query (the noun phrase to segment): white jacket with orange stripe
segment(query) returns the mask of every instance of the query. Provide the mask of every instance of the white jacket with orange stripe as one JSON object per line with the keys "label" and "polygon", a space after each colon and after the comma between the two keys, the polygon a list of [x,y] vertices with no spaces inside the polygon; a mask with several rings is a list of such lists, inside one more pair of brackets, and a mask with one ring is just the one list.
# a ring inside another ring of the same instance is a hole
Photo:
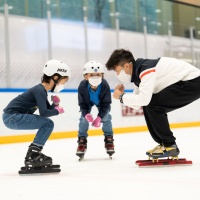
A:
{"label": "white jacket with orange stripe", "polygon": [[159,93],[160,91],[173,84],[180,81],[184,81],[191,80],[199,76],[200,76],[200,70],[195,67],[187,62],[172,58],[162,57],[158,59],[137,59],[133,66],[133,72],[131,82],[135,83],[134,84],[134,90],[133,94],[123,94],[123,101],[124,105],[126,105],[135,109],[139,109],[141,106],[145,106],[149,104],[151,100],[153,94]]}

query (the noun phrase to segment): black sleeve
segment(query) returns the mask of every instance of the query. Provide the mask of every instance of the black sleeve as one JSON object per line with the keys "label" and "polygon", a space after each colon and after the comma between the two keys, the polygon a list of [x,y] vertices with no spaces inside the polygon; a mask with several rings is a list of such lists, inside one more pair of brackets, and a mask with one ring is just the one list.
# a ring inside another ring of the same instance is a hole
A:
{"label": "black sleeve", "polygon": [[47,94],[46,92],[42,90],[36,91],[34,89],[33,94],[35,97],[37,104],[39,110],[40,116],[45,117],[49,117],[54,116],[59,114],[59,112],[55,109],[50,109],[50,105],[47,98]]}
{"label": "black sleeve", "polygon": [[102,95],[100,101],[100,107],[99,111],[98,116],[102,118],[110,111],[110,105],[112,102],[111,97],[111,93],[110,88],[106,80],[104,85],[102,85]]}
{"label": "black sleeve", "polygon": [[82,115],[84,118],[86,114],[89,113],[89,108],[88,104],[85,99],[86,94],[87,90],[86,92],[82,86],[81,88],[81,83],[78,88],[78,105],[80,106],[80,110],[82,113]]}

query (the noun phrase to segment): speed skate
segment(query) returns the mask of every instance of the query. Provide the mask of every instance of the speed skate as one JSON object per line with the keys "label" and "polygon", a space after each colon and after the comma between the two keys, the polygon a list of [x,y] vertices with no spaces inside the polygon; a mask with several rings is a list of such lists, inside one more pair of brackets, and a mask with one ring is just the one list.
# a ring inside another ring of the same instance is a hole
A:
{"label": "speed skate", "polygon": [[167,166],[175,166],[188,165],[192,165],[192,161],[188,160],[185,158],[172,157],[170,158],[165,158],[167,159],[159,158],[155,158],[157,159],[151,158],[147,160],[137,160],[135,163],[140,167],[150,167]]}
{"label": "speed skate", "polygon": [[48,166],[34,166],[36,167],[30,166],[32,167],[28,166],[21,167],[20,171],[18,173],[21,175],[36,174],[41,174],[45,173],[43,174],[52,173],[50,174],[55,173],[59,173],[61,171],[60,166],[61,165],[52,165]]}

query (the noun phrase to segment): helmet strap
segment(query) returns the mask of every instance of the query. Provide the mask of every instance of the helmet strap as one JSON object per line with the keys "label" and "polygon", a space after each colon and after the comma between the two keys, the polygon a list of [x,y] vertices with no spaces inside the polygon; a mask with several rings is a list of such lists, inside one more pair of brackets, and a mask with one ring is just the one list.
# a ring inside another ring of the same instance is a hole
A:
{"label": "helmet strap", "polygon": [[56,86],[57,83],[61,80],[62,76],[58,75],[58,79],[56,81],[53,77],[53,75],[51,79],[54,81],[54,85],[52,89],[51,88],[51,92],[54,92],[54,90]]}

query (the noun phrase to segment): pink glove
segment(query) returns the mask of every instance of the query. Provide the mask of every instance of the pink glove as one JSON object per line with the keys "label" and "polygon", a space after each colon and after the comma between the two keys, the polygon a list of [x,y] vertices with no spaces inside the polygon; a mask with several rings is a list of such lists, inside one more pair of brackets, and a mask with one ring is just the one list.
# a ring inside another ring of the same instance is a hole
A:
{"label": "pink glove", "polygon": [[93,118],[91,114],[89,113],[85,115],[86,120],[89,122],[93,122]]}
{"label": "pink glove", "polygon": [[53,96],[52,94],[51,99],[51,101],[53,101],[54,105],[57,105],[55,106],[59,105],[60,101],[60,98],[57,96]]}
{"label": "pink glove", "polygon": [[99,116],[92,122],[92,126],[96,127],[100,127],[101,123],[101,118]]}
{"label": "pink glove", "polygon": [[56,106],[55,109],[58,110],[59,114],[65,113],[64,112],[64,111],[63,107],[59,106]]}

